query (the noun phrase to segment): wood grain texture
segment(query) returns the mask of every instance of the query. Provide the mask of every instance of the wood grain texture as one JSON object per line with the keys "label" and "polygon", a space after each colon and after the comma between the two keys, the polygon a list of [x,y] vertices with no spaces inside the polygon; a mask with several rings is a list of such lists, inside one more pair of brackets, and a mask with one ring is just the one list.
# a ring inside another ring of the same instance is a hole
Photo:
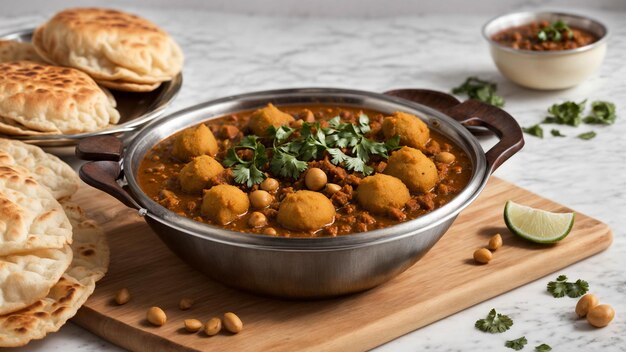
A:
{"label": "wood grain texture", "polygon": [[[106,277],[99,282],[95,292],[73,321],[106,339],[130,350],[141,351],[269,350],[276,351],[308,350],[313,351],[355,351],[369,349],[485,300],[544,276],[607,248],[612,240],[611,230],[605,224],[579,213],[573,231],[565,240],[555,245],[535,245],[514,237],[505,227],[502,216],[505,201],[509,199],[531,206],[553,211],[567,211],[571,210],[497,178],[493,178],[478,200],[462,213],[449,231],[421,261],[388,283],[363,293],[336,299],[306,302],[277,300],[245,293],[225,287],[208,279],[186,265],[171,253],[134,211],[126,208],[110,196],[84,186],[74,198],[102,223],[109,236],[111,251],[111,267]],[[190,334],[183,329],[183,319],[195,318],[204,321],[229,311],[236,312],[243,320],[244,330],[237,335],[224,332],[209,338],[204,333]],[[494,258],[488,265],[476,266],[471,259],[474,250],[485,245],[494,233],[502,233],[504,245],[494,254]],[[146,311],[152,306],[162,307],[168,316],[167,324],[162,327],[152,327],[145,320]],[[133,297],[127,305],[117,306],[112,300],[117,290],[127,287]],[[184,297],[194,298],[196,303],[189,311],[178,310],[178,301]]]}

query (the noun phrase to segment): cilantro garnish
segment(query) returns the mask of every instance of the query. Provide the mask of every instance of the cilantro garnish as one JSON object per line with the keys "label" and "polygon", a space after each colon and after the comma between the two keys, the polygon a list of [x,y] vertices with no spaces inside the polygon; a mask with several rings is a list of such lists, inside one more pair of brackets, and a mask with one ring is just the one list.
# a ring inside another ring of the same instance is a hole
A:
{"label": "cilantro garnish", "polygon": [[497,107],[503,107],[505,103],[504,98],[495,94],[497,90],[497,84],[493,82],[482,80],[476,77],[468,77],[460,86],[453,88],[452,93],[455,94],[466,94],[471,99],[475,99]]}
{"label": "cilantro garnish", "polygon": [[528,342],[525,336],[520,337],[520,338],[508,341],[505,342],[505,347],[507,347],[517,351],[523,349],[524,347]]}
{"label": "cilantro garnish", "polygon": [[[235,182],[241,184],[245,184],[249,187],[255,184],[260,184],[265,178],[265,174],[260,170],[267,161],[267,157],[264,145],[259,142],[259,137],[251,135],[242,139],[239,144],[228,150],[227,154],[222,163],[227,167],[232,167]],[[254,151],[251,160],[244,160],[237,155],[237,151],[243,149],[248,149]]]}
{"label": "cilantro garnish", "polygon": [[593,131],[589,131],[589,132],[582,133],[577,136],[579,139],[588,140],[595,138],[597,134]]}
{"label": "cilantro garnish", "polygon": [[544,119],[543,123],[550,123],[563,124],[572,126],[576,127],[581,123],[582,119],[581,115],[584,110],[586,104],[586,100],[581,101],[583,102],[578,103],[571,101],[567,101],[563,103],[559,104],[553,104],[548,110],[550,115]]}
{"label": "cilantro garnish", "polygon": [[598,124],[609,125],[614,123],[616,119],[616,111],[615,104],[605,101],[594,101],[591,105],[591,114],[584,118],[583,122],[590,124]]}
{"label": "cilantro garnish", "polygon": [[508,316],[497,313],[495,309],[492,309],[486,318],[477,320],[475,324],[476,328],[484,332],[495,333],[501,333],[509,329],[513,324],[513,322]]}
{"label": "cilantro garnish", "polygon": [[574,282],[567,282],[567,278],[564,274],[557,277],[556,281],[552,281],[547,284],[547,291],[551,293],[555,298],[560,298],[566,295],[571,298],[575,298],[579,297],[583,295],[589,290],[589,286],[587,282],[579,279]]}
{"label": "cilantro garnish", "polygon": [[534,136],[539,138],[543,138],[543,131],[542,127],[539,124],[535,124],[535,125],[528,127],[522,128],[523,132]]}
{"label": "cilantro garnish", "polygon": [[544,344],[539,345],[535,347],[535,351],[538,352],[547,352],[552,350],[551,346],[548,345],[544,343]]}
{"label": "cilantro garnish", "polygon": [[552,136],[559,137],[566,137],[566,136],[562,134],[559,130],[555,129],[552,129],[551,132]]}
{"label": "cilantro garnish", "polygon": [[537,38],[541,41],[552,41],[559,42],[563,40],[563,36],[562,33],[565,32],[568,39],[572,39],[574,34],[570,27],[566,23],[561,20],[559,20],[547,26],[542,28],[537,34]]}

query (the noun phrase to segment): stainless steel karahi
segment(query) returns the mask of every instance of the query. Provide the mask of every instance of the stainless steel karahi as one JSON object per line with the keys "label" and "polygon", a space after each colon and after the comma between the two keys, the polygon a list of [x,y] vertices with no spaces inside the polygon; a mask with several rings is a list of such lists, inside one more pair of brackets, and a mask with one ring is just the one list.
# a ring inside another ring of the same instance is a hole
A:
{"label": "stainless steel karahi", "polygon": [[[121,116],[119,123],[97,131],[77,134],[63,134],[28,136],[0,135],[2,137],[17,140],[47,148],[52,148],[74,146],[82,139],[94,136],[109,135],[121,137],[126,133],[134,131],[163,114],[166,108],[176,96],[182,85],[182,74],[178,74],[173,80],[162,83],[160,87],[151,92],[143,93],[135,93],[110,90],[117,102],[117,108]],[[0,35],[0,40],[12,40],[22,42],[31,42],[32,34],[34,29],[30,28]],[[62,149],[56,149],[59,153],[63,154]]]}
{"label": "stainless steel karahi", "polygon": [[[136,208],[167,246],[182,259],[208,276],[229,286],[267,295],[295,298],[315,298],[335,296],[365,290],[378,285],[401,273],[415,263],[439,240],[462,210],[475,200],[485,186],[490,175],[498,166],[521,148],[524,142],[521,129],[514,119],[501,109],[472,100],[461,103],[450,95],[434,91],[409,89],[392,91],[384,94],[342,89],[312,88],[267,91],[228,97],[197,105],[160,119],[143,128],[126,149],[122,160],[121,143],[106,137],[83,140],[77,148],[77,156],[94,161],[84,164],[80,171],[81,178],[89,184],[114,196],[128,206]],[[174,213],[150,199],[140,188],[136,178],[138,167],[146,152],[163,139],[185,128],[223,115],[262,107],[269,102],[281,106],[293,104],[323,104],[359,107],[389,113],[400,110],[418,115],[426,120],[430,128],[441,132],[450,138],[470,156],[473,167],[473,174],[467,187],[452,201],[440,208],[419,218],[386,228],[367,232],[331,238],[281,238],[235,232],[197,222]],[[464,126],[483,126],[494,132],[501,140],[486,154],[476,139]]]}

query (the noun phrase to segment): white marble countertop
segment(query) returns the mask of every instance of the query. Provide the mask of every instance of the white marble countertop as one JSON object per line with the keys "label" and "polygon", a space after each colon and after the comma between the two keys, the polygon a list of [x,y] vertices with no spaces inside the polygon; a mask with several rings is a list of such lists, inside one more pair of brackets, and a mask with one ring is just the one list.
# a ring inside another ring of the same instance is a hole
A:
{"label": "white marble countertop", "polygon": [[[576,301],[568,298],[554,299],[546,294],[545,285],[554,275],[541,279],[451,316],[379,347],[379,351],[417,351],[506,350],[503,342],[525,335],[529,341],[526,351],[541,343],[551,344],[555,351],[582,350],[626,351],[626,99],[626,12],[602,10],[602,1],[597,9],[581,9],[577,12],[593,14],[607,23],[612,31],[609,52],[601,69],[594,77],[574,89],[552,92],[530,91],[514,85],[500,76],[491,61],[486,44],[480,36],[480,26],[496,13],[412,15],[372,19],[325,17],[290,18],[278,16],[225,14],[211,11],[130,7],[125,8],[151,19],[167,29],[181,44],[187,56],[184,87],[170,111],[211,99],[237,93],[276,88],[312,86],[344,87],[375,91],[405,87],[426,88],[448,91],[471,74],[498,81],[500,93],[507,99],[506,108],[524,127],[541,121],[549,104],[563,100],[602,99],[616,102],[619,116],[615,125],[607,127],[560,128],[569,137],[540,139],[528,136],[525,149],[497,171],[498,176],[608,223],[614,229],[614,242],[609,250],[560,271],[572,278],[585,278],[603,302],[612,304],[617,313],[615,320],[607,329],[592,329],[583,321],[574,321],[572,311]],[[117,351],[117,347],[70,323],[44,340],[33,342],[19,351]],[[479,332],[473,326],[477,319],[485,316],[492,307],[510,315],[515,321],[513,328],[502,334],[492,335]],[[34,26],[46,19],[44,10],[31,10],[16,16],[0,15],[0,32]],[[572,136],[590,129],[598,131],[598,137],[586,142]]]}

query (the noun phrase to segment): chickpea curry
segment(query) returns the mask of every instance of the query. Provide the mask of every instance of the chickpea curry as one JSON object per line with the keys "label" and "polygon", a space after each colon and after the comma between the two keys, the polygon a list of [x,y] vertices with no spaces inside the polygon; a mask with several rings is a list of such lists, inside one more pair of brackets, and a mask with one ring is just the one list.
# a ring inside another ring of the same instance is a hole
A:
{"label": "chickpea curry", "polygon": [[526,25],[509,28],[495,34],[492,39],[501,44],[515,49],[537,51],[552,51],[576,49],[596,42],[599,38],[591,32],[580,28],[570,27],[564,22],[559,20],[552,23],[545,21],[538,21],[530,23]]}
{"label": "chickpea curry", "polygon": [[467,185],[472,173],[472,164],[467,155],[448,138],[429,128],[419,117],[403,112],[396,112],[390,115],[347,107],[322,105],[277,107],[269,104],[261,109],[215,118],[177,133],[160,142],[146,154],[139,168],[138,179],[142,190],[155,201],[177,214],[202,222],[241,232],[288,237],[317,237],[345,235],[388,227],[423,215],[449,202]]}

